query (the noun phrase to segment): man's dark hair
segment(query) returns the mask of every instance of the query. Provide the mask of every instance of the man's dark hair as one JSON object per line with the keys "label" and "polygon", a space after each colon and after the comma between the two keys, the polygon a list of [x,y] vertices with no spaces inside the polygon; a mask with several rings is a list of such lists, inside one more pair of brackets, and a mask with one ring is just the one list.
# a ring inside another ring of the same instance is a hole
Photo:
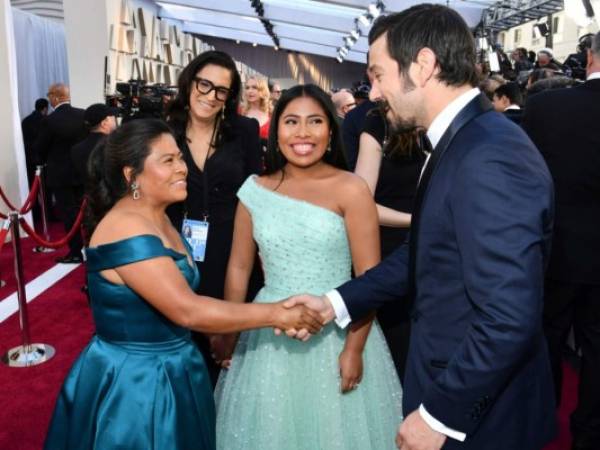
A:
{"label": "man's dark hair", "polygon": [[507,97],[509,100],[511,105],[516,105],[521,106],[523,101],[521,90],[517,82],[509,82],[500,86],[494,91],[494,95],[499,98],[503,97]]}
{"label": "man's dark hair", "polygon": [[369,34],[369,45],[385,33],[387,34],[388,51],[391,57],[397,61],[402,75],[406,77],[411,63],[416,61],[417,55],[420,50],[426,47],[435,53],[440,72],[436,78],[450,86],[461,86],[467,84],[474,86],[478,83],[478,78],[475,65],[476,61],[476,51],[474,39],[466,23],[456,11],[442,5],[420,4],[398,13],[380,17],[375,22]]}
{"label": "man's dark hair", "polygon": [[40,98],[35,101],[35,110],[39,112],[40,112],[45,109],[48,108],[49,104],[48,100],[44,98]]}

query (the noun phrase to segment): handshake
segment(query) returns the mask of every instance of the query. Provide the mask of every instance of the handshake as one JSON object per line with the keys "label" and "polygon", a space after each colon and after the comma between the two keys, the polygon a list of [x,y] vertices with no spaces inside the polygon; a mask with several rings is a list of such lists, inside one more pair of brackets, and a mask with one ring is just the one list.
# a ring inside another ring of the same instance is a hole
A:
{"label": "handshake", "polygon": [[[306,341],[313,335],[317,333],[336,316],[328,298],[324,296],[319,297],[306,294],[300,294],[279,302],[268,304],[268,308],[272,308],[271,315],[271,325],[278,336],[284,333],[291,338]],[[232,354],[238,339],[238,333],[223,335],[213,335],[209,337],[212,356],[216,363],[225,368],[229,367]]]}
{"label": "handshake", "polygon": [[325,296],[319,297],[305,294],[289,297],[289,298],[274,305],[283,309],[278,318],[281,322],[274,326],[275,334],[280,335],[283,331],[289,337],[298,339],[304,341],[308,340],[310,336],[320,331],[322,327],[334,319],[335,313],[329,299]]}

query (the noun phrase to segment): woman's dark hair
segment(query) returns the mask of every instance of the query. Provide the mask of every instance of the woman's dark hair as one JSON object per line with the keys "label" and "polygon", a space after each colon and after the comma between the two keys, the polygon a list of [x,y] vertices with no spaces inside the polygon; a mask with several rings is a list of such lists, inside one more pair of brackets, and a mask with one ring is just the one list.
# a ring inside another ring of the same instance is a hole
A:
{"label": "woman's dark hair", "polygon": [[269,136],[265,161],[265,174],[271,174],[283,169],[287,161],[282,153],[279,149],[278,138],[278,129],[279,121],[285,109],[290,102],[301,97],[307,97],[313,99],[320,105],[328,119],[331,135],[330,146],[330,150],[325,152],[323,157],[323,161],[340,169],[347,170],[348,168],[344,153],[340,129],[336,117],[335,109],[329,96],[319,87],[313,84],[308,84],[304,85],[298,85],[284,91],[281,96],[276,105],[271,118]]}
{"label": "woman's dark hair", "polygon": [[387,33],[387,42],[389,55],[398,63],[401,74],[407,78],[411,62],[415,62],[420,50],[426,47],[432,50],[435,54],[440,71],[436,78],[450,86],[461,86],[467,84],[476,86],[478,82],[478,77],[476,69],[476,51],[474,39],[466,23],[456,11],[442,5],[420,4],[407,9],[401,12],[379,17],[375,22],[369,33],[369,46],[382,35]]}
{"label": "woman's dark hair", "polygon": [[228,54],[220,51],[208,51],[199,55],[186,66],[180,74],[178,80],[178,93],[169,106],[167,112],[167,119],[175,134],[178,145],[184,140],[189,118],[189,100],[192,89],[195,89],[195,79],[198,72],[208,65],[216,65],[229,70],[231,77],[230,95],[225,103],[225,120],[217,120],[216,124],[217,128],[214,142],[217,147],[222,139],[228,139],[233,132],[232,119],[237,115],[241,85],[241,80],[234,61]]}
{"label": "woman's dark hair", "polygon": [[132,167],[132,179],[142,172],[145,160],[150,152],[150,144],[164,134],[173,134],[170,128],[164,121],[157,119],[141,119],[128,122],[115,130],[101,143],[95,147],[90,156],[87,165],[88,176],[86,186],[86,192],[88,199],[87,217],[85,226],[88,236],[92,233],[97,224],[119,199],[123,198],[131,190],[123,172],[124,167]]}

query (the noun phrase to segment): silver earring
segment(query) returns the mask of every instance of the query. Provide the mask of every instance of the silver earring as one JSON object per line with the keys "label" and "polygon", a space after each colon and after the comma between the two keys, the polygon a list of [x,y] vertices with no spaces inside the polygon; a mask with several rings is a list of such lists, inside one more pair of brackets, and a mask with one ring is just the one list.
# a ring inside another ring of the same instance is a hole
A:
{"label": "silver earring", "polygon": [[139,185],[136,183],[138,182],[133,182],[130,187],[131,187],[132,192],[132,196],[134,200],[139,200],[140,196]]}
{"label": "silver earring", "polygon": [[327,152],[331,152],[332,148],[331,150],[331,141],[329,141],[326,149]]}

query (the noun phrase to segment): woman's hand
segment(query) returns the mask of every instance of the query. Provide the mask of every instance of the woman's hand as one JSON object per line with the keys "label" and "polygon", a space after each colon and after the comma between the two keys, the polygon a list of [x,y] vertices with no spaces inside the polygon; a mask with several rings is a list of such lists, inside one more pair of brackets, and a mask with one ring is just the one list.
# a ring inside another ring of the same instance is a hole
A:
{"label": "woman's hand", "polygon": [[305,329],[312,335],[320,331],[324,324],[324,321],[319,312],[313,310],[303,305],[297,305],[290,308],[283,306],[283,301],[272,305],[274,309],[273,316],[274,322],[273,327],[287,332]]}
{"label": "woman's hand", "polygon": [[211,335],[209,338],[211,351],[211,355],[217,364],[218,364],[223,368],[229,368],[231,362],[231,358],[237,342],[239,335],[238,333],[230,333],[232,334],[218,335]]}
{"label": "woman's hand", "polygon": [[354,350],[344,349],[339,357],[339,362],[341,382],[341,392],[346,393],[358,387],[363,375],[363,367],[362,352]]}

